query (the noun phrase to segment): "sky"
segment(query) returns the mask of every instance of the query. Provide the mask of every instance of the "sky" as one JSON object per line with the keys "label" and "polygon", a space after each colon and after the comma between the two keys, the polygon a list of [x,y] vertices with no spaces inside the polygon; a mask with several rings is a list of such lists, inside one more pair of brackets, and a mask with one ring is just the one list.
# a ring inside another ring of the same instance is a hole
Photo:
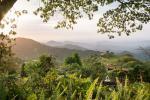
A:
{"label": "sky", "polygon": [[[28,10],[28,14],[22,16],[18,19],[17,24],[18,26],[16,32],[17,30],[17,37],[22,37],[29,38],[42,42],[46,42],[51,40],[60,41],[78,41],[86,42],[105,41],[103,40],[109,41],[108,36],[103,34],[97,33],[97,28],[96,23],[97,25],[98,20],[103,13],[108,10],[112,8],[114,8],[118,5],[113,4],[99,9],[101,10],[94,16],[93,20],[88,20],[88,18],[83,18],[79,20],[77,25],[74,25],[74,29],[73,30],[61,29],[54,29],[54,25],[56,25],[57,18],[53,18],[47,23],[43,23],[40,17],[33,14],[33,9],[37,8],[40,4],[39,0],[32,0],[29,2],[26,1],[28,0],[18,0],[17,2],[12,9],[19,10],[24,10],[24,9]],[[146,40],[150,40],[150,24],[146,24],[148,25],[144,25],[144,27],[142,31],[139,31],[130,35],[131,36],[126,36],[124,35],[120,37],[116,37],[113,41],[133,41]]]}

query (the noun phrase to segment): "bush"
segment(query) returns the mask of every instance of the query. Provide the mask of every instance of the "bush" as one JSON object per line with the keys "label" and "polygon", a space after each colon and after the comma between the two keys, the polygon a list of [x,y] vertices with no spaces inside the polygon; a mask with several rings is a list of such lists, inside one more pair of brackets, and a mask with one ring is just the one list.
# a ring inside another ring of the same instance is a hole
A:
{"label": "bush", "polygon": [[65,65],[77,64],[81,66],[82,66],[81,59],[80,61],[80,56],[76,53],[74,53],[71,57],[67,57],[64,62]]}

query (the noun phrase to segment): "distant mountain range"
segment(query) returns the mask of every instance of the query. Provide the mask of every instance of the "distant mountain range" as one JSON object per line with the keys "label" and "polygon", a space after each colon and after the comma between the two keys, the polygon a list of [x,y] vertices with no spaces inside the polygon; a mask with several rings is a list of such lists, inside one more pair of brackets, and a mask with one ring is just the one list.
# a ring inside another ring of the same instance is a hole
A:
{"label": "distant mountain range", "polygon": [[48,41],[46,44],[49,46],[63,48],[65,48],[77,50],[84,50],[82,51],[89,50],[85,48],[78,45],[77,46],[78,43],[68,41],[62,42],[52,41]]}
{"label": "distant mountain range", "polygon": [[100,52],[105,51],[111,51],[117,54],[123,54],[127,53],[131,54],[137,58],[137,59],[144,60],[150,60],[150,58],[143,50],[139,49],[141,47],[149,51],[150,51],[150,42],[149,40],[143,41],[116,41],[110,40],[112,41],[101,41],[97,42],[85,43],[78,42],[66,41],[62,42],[52,41],[47,42],[46,44],[50,46],[57,47],[67,48],[72,49],[83,50],[87,50],[102,51]]}
{"label": "distant mountain range", "polygon": [[[84,49],[84,52],[83,49],[84,48],[81,48],[82,50],[77,50],[78,49],[79,49],[79,46],[76,46],[75,45],[73,50],[73,47],[70,48],[72,49],[56,47],[48,46],[44,44],[38,42],[31,39],[23,38],[16,38],[16,44],[13,48],[13,51],[16,55],[17,56],[20,58],[24,59],[25,60],[32,59],[38,57],[43,54],[47,54],[54,55],[57,59],[62,60],[66,57],[71,55],[71,54],[75,52],[79,53],[81,57],[86,57],[92,54],[97,54],[100,52],[89,50]],[[77,48],[76,50],[75,49],[74,51],[75,47],[77,47]],[[70,45],[72,46],[73,46],[74,45]]]}
{"label": "distant mountain range", "polygon": [[36,58],[43,54],[49,54],[53,55],[60,60],[62,60],[66,57],[70,55],[75,52],[79,53],[81,56],[82,57],[86,57],[92,54],[99,54],[100,52],[107,51],[111,51],[117,54],[130,54],[134,56],[138,59],[143,60],[150,60],[150,58],[143,50],[139,49],[141,47],[145,49],[149,52],[150,52],[150,41],[128,42],[112,42],[104,41],[92,43],[86,43],[67,41],[61,42],[53,41],[49,41],[46,43],[42,43],[35,41],[31,39],[23,38],[17,38],[16,40],[16,44],[13,48],[13,52],[19,57],[26,60]]}
{"label": "distant mountain range", "polygon": [[110,40],[112,41],[103,41],[93,42],[89,43],[91,42],[86,43],[78,42],[66,41],[62,42],[54,41],[49,41],[45,44],[47,45],[55,47],[62,47],[66,48],[65,47],[70,49],[71,48],[66,46],[66,45],[70,45],[74,47],[73,49],[77,49],[78,48],[79,50],[83,50],[81,49],[86,50],[84,49],[89,50],[104,51],[109,50],[115,52],[129,51],[139,49],[137,48],[141,47],[145,48],[150,47],[150,41],[146,40],[148,41],[116,41]]}

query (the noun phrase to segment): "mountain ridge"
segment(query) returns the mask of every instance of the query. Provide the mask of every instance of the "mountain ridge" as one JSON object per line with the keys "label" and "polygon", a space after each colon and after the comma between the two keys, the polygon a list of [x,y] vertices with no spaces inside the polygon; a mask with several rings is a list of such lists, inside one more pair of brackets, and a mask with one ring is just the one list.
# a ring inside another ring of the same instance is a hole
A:
{"label": "mountain ridge", "polygon": [[89,49],[83,47],[83,46],[78,45],[78,42],[67,41],[61,42],[50,40],[52,41],[48,41],[46,44],[46,45],[55,47],[64,48],[78,50],[83,50],[84,51]]}
{"label": "mountain ridge", "polygon": [[32,59],[33,59],[40,56],[40,55],[44,54],[48,54],[53,55],[57,58],[61,60],[62,60],[66,57],[70,55],[75,52],[79,53],[82,56],[80,57],[85,57],[90,55],[92,54],[96,54],[100,52],[90,50],[86,50],[84,51],[80,50],[76,50],[64,48],[61,48],[48,46],[44,44],[31,39],[24,38],[18,37],[20,38],[16,38],[16,44],[17,45],[13,46],[12,50],[16,55],[16,56],[25,60]]}

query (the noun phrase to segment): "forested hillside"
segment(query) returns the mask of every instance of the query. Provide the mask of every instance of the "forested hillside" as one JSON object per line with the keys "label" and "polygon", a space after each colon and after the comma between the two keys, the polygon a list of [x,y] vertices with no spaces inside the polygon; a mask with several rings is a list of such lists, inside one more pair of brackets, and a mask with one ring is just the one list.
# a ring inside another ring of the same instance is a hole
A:
{"label": "forested hillside", "polygon": [[16,55],[18,57],[22,59],[28,60],[31,59],[38,57],[43,54],[50,54],[54,56],[60,60],[62,60],[67,56],[68,56],[74,52],[76,52],[80,54],[82,58],[83,57],[86,57],[92,54],[96,54],[100,53],[95,51],[89,50],[83,50],[85,51],[80,50],[76,50],[64,48],[56,47],[48,46],[46,45],[33,40],[24,38],[17,38],[16,41],[16,45],[14,45],[13,50],[13,51]]}

